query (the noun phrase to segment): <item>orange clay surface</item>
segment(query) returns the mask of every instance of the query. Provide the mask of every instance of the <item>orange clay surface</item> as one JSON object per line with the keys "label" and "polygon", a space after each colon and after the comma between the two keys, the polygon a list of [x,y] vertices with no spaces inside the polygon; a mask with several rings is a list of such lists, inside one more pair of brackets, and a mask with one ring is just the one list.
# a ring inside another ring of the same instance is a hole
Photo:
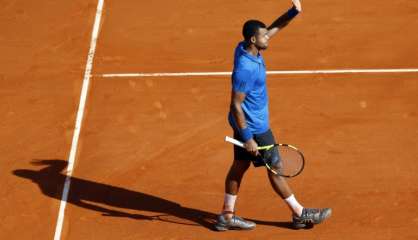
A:
{"label": "orange clay surface", "polygon": [[[279,141],[293,144],[302,149],[308,159],[303,175],[289,181],[299,201],[307,207],[332,207],[333,217],[310,230],[290,230],[290,212],[280,198],[274,194],[267,180],[265,170],[251,168],[245,176],[236,206],[237,214],[258,223],[256,230],[244,231],[216,232],[212,230],[213,222],[222,205],[224,179],[232,160],[232,147],[223,141],[224,136],[231,134],[226,118],[229,103],[230,77],[103,78],[95,75],[91,80],[61,239],[264,239],[319,239],[324,240],[347,239],[418,239],[418,73],[394,73],[388,74],[304,75],[268,76],[272,127]],[[92,0],[58,1],[15,1],[2,1],[0,11],[0,111],[2,115],[0,127],[0,239],[53,239],[78,105],[97,2]],[[242,23],[250,17],[270,23],[290,6],[290,1],[194,1],[190,0],[156,1],[106,1],[92,73],[229,71],[232,67],[233,49],[239,41]],[[341,1],[319,0],[303,2],[304,12],[270,42],[270,48],[264,54],[268,70],[336,69],[357,68],[418,68],[418,2],[409,0],[395,1]]]}

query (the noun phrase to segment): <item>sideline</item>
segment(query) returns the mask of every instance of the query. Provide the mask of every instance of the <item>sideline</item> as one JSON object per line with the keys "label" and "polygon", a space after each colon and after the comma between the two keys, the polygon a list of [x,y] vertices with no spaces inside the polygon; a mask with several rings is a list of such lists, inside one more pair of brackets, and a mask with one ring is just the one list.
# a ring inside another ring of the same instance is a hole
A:
{"label": "sideline", "polygon": [[104,4],[104,0],[98,0],[98,3],[91,37],[90,48],[88,53],[86,66],[84,76],[80,99],[76,120],[74,132],[70,153],[68,160],[68,166],[66,170],[66,176],[62,195],[60,205],[58,217],[55,231],[54,240],[60,240],[63,226],[66,205],[68,197],[69,190],[77,151],[78,143],[84,112],[88,91],[89,83],[90,81],[97,41],[99,32],[103,6]]}

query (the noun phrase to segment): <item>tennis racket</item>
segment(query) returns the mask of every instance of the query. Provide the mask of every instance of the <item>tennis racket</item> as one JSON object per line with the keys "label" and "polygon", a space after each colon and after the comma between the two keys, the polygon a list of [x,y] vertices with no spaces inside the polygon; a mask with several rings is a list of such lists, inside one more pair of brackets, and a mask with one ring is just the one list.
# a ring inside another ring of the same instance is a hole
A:
{"label": "tennis racket", "polygon": [[[260,152],[263,161],[267,169],[275,175],[279,175],[283,177],[294,177],[298,175],[303,171],[305,163],[305,159],[301,151],[294,146],[287,144],[278,144],[263,146],[259,146],[258,149]],[[274,168],[268,160],[276,147],[278,151],[281,161],[280,167],[277,169]],[[225,141],[233,144],[240,147],[244,148],[244,144],[236,139],[226,136]]]}

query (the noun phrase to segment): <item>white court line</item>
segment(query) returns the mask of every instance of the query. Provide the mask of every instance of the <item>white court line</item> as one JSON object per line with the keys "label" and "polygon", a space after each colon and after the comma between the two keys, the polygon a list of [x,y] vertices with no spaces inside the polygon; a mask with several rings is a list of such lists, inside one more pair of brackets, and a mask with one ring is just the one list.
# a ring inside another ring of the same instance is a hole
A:
{"label": "white court line", "polygon": [[[274,71],[267,71],[267,75],[279,75],[302,74],[338,74],[361,73],[418,73],[418,68],[402,68],[400,69],[342,69],[330,70],[296,70]],[[109,78],[122,77],[120,78],[137,77],[167,77],[190,76],[230,76],[232,72],[176,72],[178,73],[173,72],[171,73],[116,73],[96,74],[91,76],[98,77]]]}
{"label": "white court line", "polygon": [[55,231],[54,240],[60,240],[61,236],[64,219],[64,215],[70,187],[72,173],[73,173],[74,164],[76,156],[78,143],[82,122],[88,90],[92,69],[93,65],[93,61],[95,53],[97,40],[100,27],[101,16],[104,3],[104,0],[98,0],[98,3],[91,37],[90,48],[88,53],[86,66],[84,76],[80,99],[76,120],[73,138],[69,157],[68,162],[68,166],[66,171],[66,175],[63,192],[62,194],[59,211],[58,218]]}

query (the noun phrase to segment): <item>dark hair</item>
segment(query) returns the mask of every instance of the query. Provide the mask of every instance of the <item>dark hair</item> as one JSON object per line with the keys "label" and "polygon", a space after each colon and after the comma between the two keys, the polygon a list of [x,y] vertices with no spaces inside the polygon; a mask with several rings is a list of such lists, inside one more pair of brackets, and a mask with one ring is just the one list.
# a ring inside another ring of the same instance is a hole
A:
{"label": "dark hair", "polygon": [[245,41],[249,42],[251,38],[251,37],[255,36],[259,29],[260,28],[266,28],[266,26],[263,22],[256,20],[247,20],[243,26],[243,28],[242,33],[245,40]]}

